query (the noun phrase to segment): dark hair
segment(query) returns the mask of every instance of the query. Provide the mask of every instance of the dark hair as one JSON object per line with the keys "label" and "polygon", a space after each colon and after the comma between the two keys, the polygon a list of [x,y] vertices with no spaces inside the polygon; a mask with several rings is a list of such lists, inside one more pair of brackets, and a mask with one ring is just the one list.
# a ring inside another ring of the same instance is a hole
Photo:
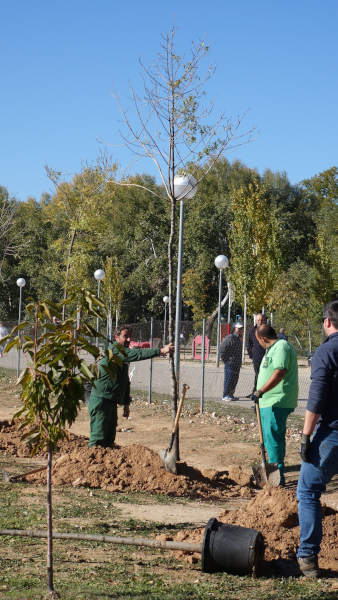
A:
{"label": "dark hair", "polygon": [[338,300],[334,300],[325,305],[324,310],[324,316],[329,318],[331,322],[335,329],[338,329]]}
{"label": "dark hair", "polygon": [[273,340],[277,339],[277,335],[275,330],[271,325],[263,324],[257,328],[257,336],[260,338],[264,337],[268,339],[269,340]]}
{"label": "dark hair", "polygon": [[132,327],[126,324],[121,324],[116,327],[114,332],[114,336],[120,336],[120,335],[124,329],[125,330],[132,332]]}

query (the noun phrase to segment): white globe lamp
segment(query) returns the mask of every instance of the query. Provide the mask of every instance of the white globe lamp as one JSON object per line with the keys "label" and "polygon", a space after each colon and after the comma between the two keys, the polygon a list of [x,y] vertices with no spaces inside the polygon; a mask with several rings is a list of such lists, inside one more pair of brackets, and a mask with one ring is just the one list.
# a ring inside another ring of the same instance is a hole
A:
{"label": "white globe lamp", "polygon": [[185,175],[180,177],[175,177],[174,182],[174,192],[176,199],[181,200],[185,200],[192,199],[195,195],[197,191],[197,182],[194,176],[190,174]]}

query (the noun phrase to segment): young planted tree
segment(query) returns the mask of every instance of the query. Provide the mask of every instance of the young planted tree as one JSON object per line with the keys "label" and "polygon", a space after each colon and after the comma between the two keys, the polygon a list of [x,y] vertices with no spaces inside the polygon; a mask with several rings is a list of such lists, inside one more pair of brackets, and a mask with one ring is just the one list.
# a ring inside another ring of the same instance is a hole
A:
{"label": "young planted tree", "polygon": [[[189,173],[196,178],[196,185],[207,176],[219,159],[227,152],[250,140],[249,135],[253,129],[243,134],[239,134],[239,127],[244,115],[234,122],[226,117],[225,110],[221,110],[217,117],[213,119],[211,115],[214,104],[214,99],[204,105],[205,87],[215,71],[214,67],[208,66],[205,73],[201,73],[201,63],[210,54],[210,46],[206,44],[204,38],[197,43],[192,42],[190,57],[177,53],[175,46],[175,38],[177,31],[174,24],[172,28],[162,39],[161,48],[156,62],[149,69],[140,61],[143,79],[143,91],[139,94],[130,83],[129,89],[136,119],[133,119],[128,109],[124,107],[113,82],[113,95],[116,99],[126,130],[121,132],[124,145],[131,151],[132,159],[129,168],[142,157],[150,158],[157,167],[163,189],[163,195],[144,185],[131,180],[126,169],[119,180],[116,176],[112,183],[121,186],[133,186],[147,190],[161,201],[166,197],[171,207],[170,232],[168,246],[169,342],[174,340],[174,272],[173,268],[176,213],[177,202],[184,198],[189,190],[178,195],[174,183],[176,177]],[[173,357],[171,357],[172,407],[174,420],[177,408],[178,384],[175,372]],[[174,454],[178,459],[178,437],[176,436]]]}
{"label": "young planted tree", "polygon": [[[57,448],[58,442],[67,437],[66,426],[70,427],[75,420],[84,397],[84,383],[88,380],[95,385],[95,380],[99,375],[98,359],[100,354],[98,348],[89,343],[86,336],[96,337],[98,333],[85,321],[88,317],[99,316],[96,307],[104,308],[104,304],[89,292],[80,288],[70,288],[67,302],[77,306],[75,313],[56,327],[51,321],[53,316],[61,317],[62,303],[57,305],[47,300],[43,302],[36,302],[31,298],[26,308],[32,319],[23,322],[12,330],[11,334],[2,339],[0,343],[7,340],[6,353],[14,346],[19,351],[21,347],[26,357],[27,365],[16,382],[22,386],[21,397],[23,405],[13,418],[20,418],[19,430],[24,431],[21,439],[30,445],[32,457],[40,448],[48,452],[47,478],[47,527],[48,531],[47,564],[47,580],[49,593],[51,598],[57,597],[53,584],[52,521],[52,503],[51,486],[52,454]],[[110,350],[105,350],[109,363],[107,371],[111,377],[115,376],[118,368],[122,366],[121,360]],[[86,351],[94,357],[95,361],[89,369],[80,353]],[[34,331],[33,335],[17,335],[23,329]]]}

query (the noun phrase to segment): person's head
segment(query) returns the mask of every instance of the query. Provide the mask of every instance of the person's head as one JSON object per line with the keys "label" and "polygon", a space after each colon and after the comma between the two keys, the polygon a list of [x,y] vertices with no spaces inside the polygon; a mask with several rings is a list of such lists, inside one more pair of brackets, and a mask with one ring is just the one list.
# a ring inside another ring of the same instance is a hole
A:
{"label": "person's head", "polygon": [[55,316],[53,316],[53,323],[56,325],[60,323],[59,319]]}
{"label": "person's head", "polygon": [[3,321],[0,320],[0,327],[3,326]]}
{"label": "person's head", "polygon": [[256,337],[259,343],[262,347],[266,349],[270,347],[277,339],[277,335],[275,330],[274,329],[271,325],[264,324],[257,328],[256,333]]}
{"label": "person's head", "polygon": [[121,324],[115,328],[114,337],[116,342],[117,342],[121,345],[127,348],[129,348],[131,339],[132,331],[132,330],[129,326],[125,324]]}
{"label": "person's head", "polygon": [[329,335],[338,330],[338,300],[334,300],[325,305],[324,309],[323,324],[326,335]]}
{"label": "person's head", "polygon": [[237,322],[234,327],[234,331],[241,337],[243,336],[243,327],[242,323],[238,322]]}
{"label": "person's head", "polygon": [[280,328],[280,333],[285,334],[285,329],[284,328]]}
{"label": "person's head", "polygon": [[266,317],[262,313],[258,313],[256,316],[256,324],[257,328],[266,323],[267,321]]}

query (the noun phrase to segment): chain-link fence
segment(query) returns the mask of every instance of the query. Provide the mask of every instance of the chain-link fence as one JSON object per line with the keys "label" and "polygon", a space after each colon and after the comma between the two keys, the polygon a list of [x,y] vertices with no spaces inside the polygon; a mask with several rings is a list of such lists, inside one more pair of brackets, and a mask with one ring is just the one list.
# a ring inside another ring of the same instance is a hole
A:
{"label": "chain-link fence", "polygon": [[[230,402],[237,402],[246,406],[251,406],[250,396],[255,386],[255,365],[247,350],[248,342],[253,323],[247,325],[244,337],[245,341],[244,353],[240,351],[231,363],[231,374],[221,359],[216,367],[217,345],[217,323],[214,324],[210,337],[205,337],[205,356],[202,362],[202,336],[203,322],[181,321],[178,334],[180,338],[180,388],[183,383],[190,385],[186,396],[202,404],[205,410],[210,402],[223,402],[224,397]],[[321,325],[311,326],[311,343],[307,324],[298,327],[274,322],[273,326],[278,333],[284,326],[286,335],[297,353],[299,381],[299,407],[302,411],[305,406],[310,384],[310,367],[309,355],[321,342],[323,338]],[[171,394],[171,381],[168,357],[159,357],[150,361],[138,361],[131,365],[132,376],[131,385],[133,390],[143,390],[162,394]],[[168,342],[168,322],[153,320],[153,327],[150,322],[138,323],[129,325],[132,329],[132,346],[142,348],[161,347]],[[8,355],[0,359],[0,367],[17,368],[17,353],[12,349]],[[234,322],[229,327],[225,322],[221,327],[220,343],[233,329]],[[109,345],[108,335],[105,340],[98,341],[101,347]],[[10,332],[15,323],[4,323]],[[21,369],[26,364],[23,355],[20,360]],[[104,323],[101,327],[102,334],[106,333]],[[84,357],[90,362],[90,355]]]}

